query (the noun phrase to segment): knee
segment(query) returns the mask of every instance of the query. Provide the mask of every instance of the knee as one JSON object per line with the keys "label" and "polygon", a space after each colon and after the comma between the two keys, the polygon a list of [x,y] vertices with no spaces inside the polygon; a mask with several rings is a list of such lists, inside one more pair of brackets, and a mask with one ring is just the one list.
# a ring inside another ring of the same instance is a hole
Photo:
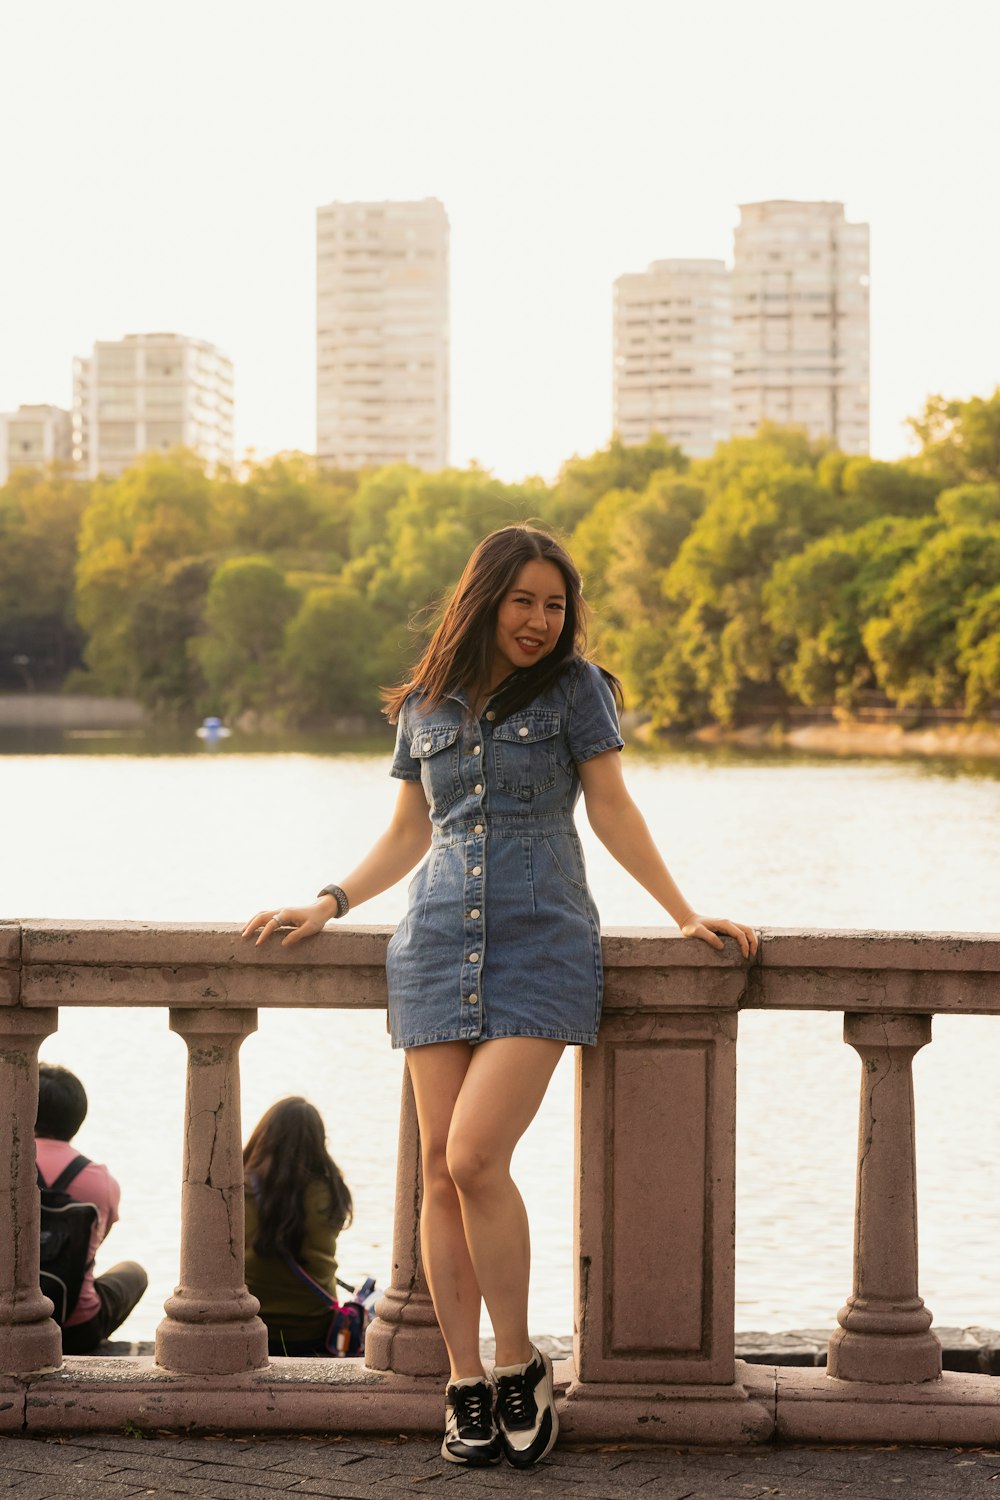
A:
{"label": "knee", "polygon": [[449,1175],[459,1193],[470,1196],[489,1190],[497,1180],[499,1165],[495,1156],[484,1143],[466,1139],[449,1139],[446,1156]]}
{"label": "knee", "polygon": [[422,1142],[421,1160],[425,1195],[443,1192],[454,1193],[454,1185],[451,1179],[448,1165],[446,1143],[442,1140],[439,1144]]}

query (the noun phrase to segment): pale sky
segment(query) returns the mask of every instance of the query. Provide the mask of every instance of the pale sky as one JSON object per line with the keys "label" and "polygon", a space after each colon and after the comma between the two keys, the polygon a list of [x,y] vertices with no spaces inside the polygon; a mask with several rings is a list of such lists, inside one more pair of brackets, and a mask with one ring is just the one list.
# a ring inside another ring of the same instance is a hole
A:
{"label": "pale sky", "polygon": [[129,332],[170,330],[210,339],[235,360],[237,450],[315,449],[315,207],[331,200],[440,197],[452,223],[452,462],[476,459],[505,479],[554,474],[562,459],[604,445],[611,428],[611,294],[614,277],[665,257],[730,257],[738,203],[778,197],[843,200],[850,218],[871,223],[873,452],[891,459],[908,447],[903,422],[933,392],[988,395],[1000,381],[999,3],[984,0],[501,0],[9,0],[0,19],[4,160],[0,246],[0,411],[31,401],[70,405],[72,356]]}

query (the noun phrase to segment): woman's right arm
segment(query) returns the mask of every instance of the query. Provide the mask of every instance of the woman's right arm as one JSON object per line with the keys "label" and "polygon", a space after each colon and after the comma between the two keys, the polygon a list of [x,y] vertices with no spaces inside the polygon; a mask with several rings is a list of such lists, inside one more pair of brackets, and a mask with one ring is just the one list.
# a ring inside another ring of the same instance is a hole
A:
{"label": "woman's right arm", "polygon": [[[430,845],[432,829],[427,801],[421,781],[404,781],[400,787],[393,815],[388,826],[361,862],[340,884],[353,908],[391,887],[408,874],[426,853]],[[258,946],[282,926],[293,928],[281,941],[281,946],[288,946],[321,930],[337,910],[336,899],[323,895],[308,907],[272,909],[257,913],[245,927],[242,936],[246,938],[258,933]]]}

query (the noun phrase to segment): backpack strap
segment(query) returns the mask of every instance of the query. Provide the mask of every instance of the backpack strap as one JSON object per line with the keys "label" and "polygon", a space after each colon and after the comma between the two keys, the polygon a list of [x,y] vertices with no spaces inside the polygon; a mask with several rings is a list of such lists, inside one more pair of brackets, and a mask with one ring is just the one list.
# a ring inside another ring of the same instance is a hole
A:
{"label": "backpack strap", "polygon": [[315,1280],[297,1260],[287,1252],[281,1252],[281,1257],[292,1274],[304,1285],[321,1299],[330,1312],[339,1309],[340,1305],[336,1297],[331,1295],[319,1282]]}
{"label": "backpack strap", "polygon": [[[79,1153],[49,1186],[52,1191],[65,1191],[69,1185],[82,1171],[86,1167],[91,1165],[91,1160]],[[38,1171],[39,1185],[43,1187],[47,1186]]]}

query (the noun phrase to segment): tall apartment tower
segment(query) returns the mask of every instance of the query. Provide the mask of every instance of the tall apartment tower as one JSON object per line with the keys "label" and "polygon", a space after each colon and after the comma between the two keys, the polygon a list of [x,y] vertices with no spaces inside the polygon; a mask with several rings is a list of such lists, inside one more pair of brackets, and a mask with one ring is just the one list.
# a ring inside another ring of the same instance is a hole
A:
{"label": "tall apartment tower", "polygon": [[653,262],[646,272],[619,276],[614,287],[614,427],[626,444],[641,444],[657,431],[695,457],[710,456],[718,442],[731,436],[731,335],[730,274],[722,260],[672,259]]}
{"label": "tall apartment tower", "polygon": [[88,477],[119,475],[143,453],[184,446],[195,450],[212,469],[233,462],[233,370],[231,361],[209,342],[173,333],[130,334],[118,342],[96,342],[92,355],[74,361],[73,448],[75,461]]}
{"label": "tall apartment tower", "polygon": [[413,202],[333,203],[317,209],[317,454],[321,464],[350,468],[406,462],[430,471],[445,467],[449,460],[450,385],[449,358],[449,224],[443,204],[433,197]]}
{"label": "tall apartment tower", "polygon": [[804,426],[812,436],[830,436],[845,453],[864,454],[869,450],[869,225],[846,222],[843,203],[774,200],[741,206],[735,237],[733,281],[733,430],[736,435],[752,434],[762,420]]}
{"label": "tall apartment tower", "polygon": [[52,405],[21,405],[15,413],[0,414],[0,484],[5,483],[11,474],[20,468],[37,469],[57,460],[69,464],[72,460],[72,429],[70,412]]}

